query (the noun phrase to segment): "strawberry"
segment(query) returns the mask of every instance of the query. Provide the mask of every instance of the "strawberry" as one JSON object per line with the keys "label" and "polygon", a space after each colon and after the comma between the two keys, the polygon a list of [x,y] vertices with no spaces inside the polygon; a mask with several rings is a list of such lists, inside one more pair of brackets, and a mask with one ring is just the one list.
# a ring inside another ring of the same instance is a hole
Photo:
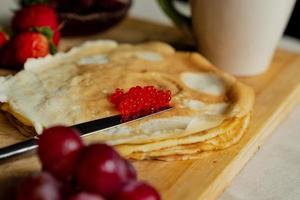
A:
{"label": "strawberry", "polygon": [[14,39],[15,57],[17,63],[24,64],[28,58],[35,58],[44,57],[49,54],[50,50],[49,45],[47,38],[47,37],[40,33],[34,32],[24,32],[20,34]]}
{"label": "strawberry", "polygon": [[53,36],[53,40],[52,40],[54,45],[57,46],[58,46],[60,39],[61,34],[60,31],[56,30],[58,31],[55,31]]}
{"label": "strawberry", "polygon": [[14,53],[15,52],[13,46],[12,42],[10,41],[4,45],[0,50],[0,66],[1,68],[14,69],[18,70],[20,69],[20,65],[19,65],[15,62]]}
{"label": "strawberry", "polygon": [[8,34],[4,31],[0,29],[0,48],[4,46],[9,40],[9,38]]}
{"label": "strawberry", "polygon": [[28,6],[16,12],[14,18],[13,16],[12,25],[13,29],[19,31],[24,31],[28,30],[33,27],[41,27],[46,26],[50,27],[54,31],[58,28],[58,24],[57,17],[55,10],[51,7],[47,5],[43,4],[35,4]]}
{"label": "strawberry", "polygon": [[4,67],[8,68],[13,69],[15,68],[14,63],[11,62],[14,60],[12,56],[13,56],[13,50],[12,45],[10,40],[10,36],[7,33],[7,32],[0,28],[0,67]]}
{"label": "strawberry", "polygon": [[23,8],[15,13],[15,15],[13,18],[12,22],[12,26],[13,30],[21,32],[22,31],[30,31],[32,28],[37,27],[47,27],[51,28],[54,33],[55,31],[55,40],[53,41],[55,45],[57,45],[60,37],[60,33],[59,32],[57,15],[54,9],[51,7],[45,4],[34,4]]}
{"label": "strawberry", "polygon": [[52,42],[53,33],[50,28],[36,28],[31,31],[26,31],[21,33],[17,35],[1,50],[0,55],[0,66],[12,69],[20,69],[28,58],[35,58],[44,57],[50,53],[53,54],[56,52],[56,49]]}

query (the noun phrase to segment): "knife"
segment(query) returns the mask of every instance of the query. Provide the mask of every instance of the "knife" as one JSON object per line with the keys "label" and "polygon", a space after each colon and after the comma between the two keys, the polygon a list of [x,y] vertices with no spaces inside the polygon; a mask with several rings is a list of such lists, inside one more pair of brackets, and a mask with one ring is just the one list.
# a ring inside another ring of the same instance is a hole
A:
{"label": "knife", "polygon": [[[78,130],[78,131],[82,137],[86,136],[91,135],[101,130],[101,131],[107,129],[123,124],[127,124],[128,123],[146,118],[159,113],[164,112],[171,109],[171,107],[167,107],[157,112],[126,121],[122,121],[122,119],[121,115],[117,115],[105,118],[103,118],[71,126],[71,128]],[[37,148],[37,143],[38,137],[34,137],[34,138],[29,139],[0,149],[0,161],[6,159],[29,152]]]}

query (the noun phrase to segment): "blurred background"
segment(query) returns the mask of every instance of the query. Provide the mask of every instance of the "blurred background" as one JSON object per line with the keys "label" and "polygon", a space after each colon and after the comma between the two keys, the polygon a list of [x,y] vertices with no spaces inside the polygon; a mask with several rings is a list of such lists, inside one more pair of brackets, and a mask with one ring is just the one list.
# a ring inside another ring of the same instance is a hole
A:
{"label": "blurred background", "polygon": [[[162,12],[157,3],[156,0],[134,0],[132,6],[130,10],[130,16],[137,17],[171,25],[173,24],[168,17]],[[297,2],[292,15],[289,23],[285,32],[286,35],[296,38],[300,39],[300,0],[297,0]],[[0,0],[0,24],[6,26],[12,16],[13,11],[17,8],[17,0]],[[182,12],[189,15],[189,8],[179,1],[178,2],[177,7],[179,7]],[[183,1],[188,1],[186,0],[180,0]]]}
{"label": "blurred background", "polygon": [[286,30],[285,34],[288,35],[295,37],[299,39],[300,39],[300,0],[297,0],[296,5],[295,7],[292,15]]}

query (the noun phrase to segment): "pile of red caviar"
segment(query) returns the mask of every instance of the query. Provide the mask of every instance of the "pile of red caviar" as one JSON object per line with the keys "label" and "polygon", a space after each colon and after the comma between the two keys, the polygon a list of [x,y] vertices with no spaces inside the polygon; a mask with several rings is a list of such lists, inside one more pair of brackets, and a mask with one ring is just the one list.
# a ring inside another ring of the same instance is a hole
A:
{"label": "pile of red caviar", "polygon": [[113,94],[109,96],[109,100],[116,108],[120,112],[122,116],[122,120],[125,121],[153,113],[168,107],[171,99],[171,90],[164,90],[158,89],[153,86],[147,86],[143,87],[139,86],[134,87],[130,88],[128,92],[124,92],[124,90],[117,88]]}

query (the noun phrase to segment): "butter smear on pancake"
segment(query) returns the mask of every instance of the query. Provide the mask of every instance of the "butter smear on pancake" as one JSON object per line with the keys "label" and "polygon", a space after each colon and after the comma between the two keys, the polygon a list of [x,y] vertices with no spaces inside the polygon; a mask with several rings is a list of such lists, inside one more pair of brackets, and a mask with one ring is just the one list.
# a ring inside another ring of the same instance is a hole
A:
{"label": "butter smear on pancake", "polygon": [[82,65],[95,64],[105,64],[109,62],[108,57],[105,55],[94,55],[96,56],[85,57],[80,59],[78,63],[78,64]]}
{"label": "butter smear on pancake", "polygon": [[225,93],[226,92],[226,88],[224,87],[224,83],[221,78],[215,75],[216,74],[206,73],[183,73],[181,76],[182,81],[189,87],[197,91],[207,93],[213,95],[221,95]]}
{"label": "butter smear on pancake", "polygon": [[137,52],[135,55],[139,58],[149,61],[160,61],[162,60],[162,56],[157,53],[151,52]]}

